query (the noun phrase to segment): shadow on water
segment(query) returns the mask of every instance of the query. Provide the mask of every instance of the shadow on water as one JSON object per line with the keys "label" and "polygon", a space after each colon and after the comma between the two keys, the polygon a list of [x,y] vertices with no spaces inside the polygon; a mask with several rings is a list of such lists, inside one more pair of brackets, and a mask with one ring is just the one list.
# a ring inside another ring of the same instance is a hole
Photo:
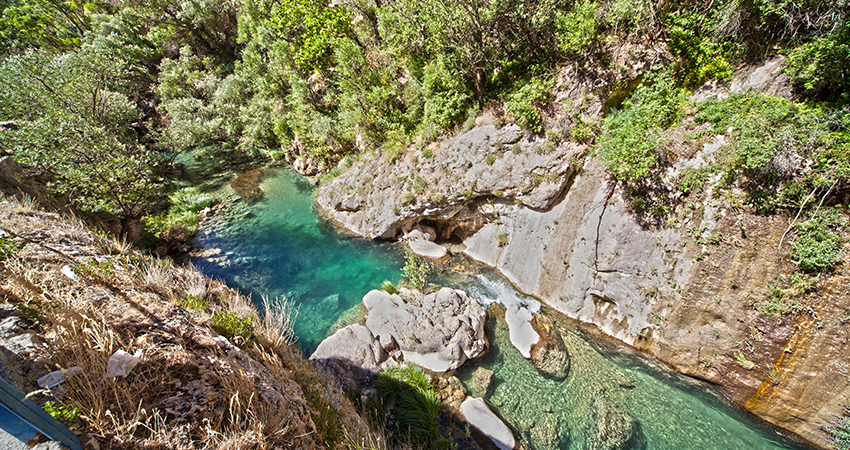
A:
{"label": "shadow on water", "polygon": [[[585,448],[585,424],[597,397],[603,396],[638,422],[629,448],[645,450],[678,449],[799,449],[758,421],[723,401],[701,382],[691,380],[618,343],[583,331],[573,323],[555,318],[571,356],[571,371],[564,381],[545,378],[511,345],[505,320],[489,320],[487,328],[490,349],[481,359],[466,364],[456,374],[470,391],[473,386],[472,374],[479,366],[495,371],[494,384],[485,398],[518,433],[518,437],[532,449],[578,450]],[[258,299],[262,295],[291,298],[300,310],[294,327],[304,354],[310,354],[320,342],[340,325],[358,319],[361,298],[385,279],[398,283],[404,258],[398,248],[388,244],[342,235],[333,225],[317,217],[312,200],[313,185],[288,167],[264,167],[261,200],[248,204],[235,193],[228,183],[249,165],[229,167],[205,160],[214,167],[197,171],[188,164],[186,172],[198,176],[223,207],[200,227],[195,243],[201,251],[193,261],[204,273],[224,279],[228,284]],[[518,293],[497,273],[464,263],[467,272],[481,272],[489,285],[481,286],[482,278],[464,273],[442,273],[439,283],[465,289],[481,303],[492,303],[499,295],[534,308],[536,301]]]}

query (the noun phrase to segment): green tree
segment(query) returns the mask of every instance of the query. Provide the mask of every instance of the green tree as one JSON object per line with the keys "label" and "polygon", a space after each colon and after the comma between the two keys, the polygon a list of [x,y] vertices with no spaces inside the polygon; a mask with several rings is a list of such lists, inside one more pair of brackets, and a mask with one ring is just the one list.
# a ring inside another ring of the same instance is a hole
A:
{"label": "green tree", "polygon": [[138,118],[138,110],[120,90],[128,83],[122,76],[127,73],[126,63],[92,46],[85,46],[78,51],[53,57],[41,51],[31,51],[7,58],[0,68],[0,75],[6,82],[0,88],[0,114],[16,121],[19,129],[4,131],[0,136],[0,144],[14,151],[14,158],[32,169],[36,173],[54,178],[53,188],[58,192],[67,194],[75,205],[86,211],[112,213],[124,219],[138,218],[148,205],[161,183],[152,175],[158,155],[137,143],[137,134],[129,125]]}

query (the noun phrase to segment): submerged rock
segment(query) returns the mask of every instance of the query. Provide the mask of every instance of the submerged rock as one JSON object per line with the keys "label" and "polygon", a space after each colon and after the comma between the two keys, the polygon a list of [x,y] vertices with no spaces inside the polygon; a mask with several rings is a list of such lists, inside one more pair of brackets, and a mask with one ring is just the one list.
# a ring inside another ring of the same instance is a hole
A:
{"label": "submerged rock", "polygon": [[559,447],[563,438],[567,438],[569,434],[560,432],[559,420],[558,416],[554,414],[545,414],[543,419],[536,424],[531,430],[531,438],[535,440],[539,447],[549,449],[555,449]]}
{"label": "submerged rock", "polygon": [[530,353],[530,359],[535,368],[540,372],[548,376],[559,380],[564,378],[568,375],[570,367],[570,359],[568,350],[555,326],[551,319],[545,316],[537,315],[532,322],[532,325],[539,336],[539,341],[531,346]]}
{"label": "submerged rock", "polygon": [[437,397],[446,405],[454,409],[459,409],[466,396],[467,392],[460,380],[455,376],[449,376],[444,374],[434,377],[433,381]]}
{"label": "submerged rock", "polygon": [[617,406],[605,396],[599,395],[589,408],[584,421],[585,450],[625,450],[632,439],[637,428],[637,423],[635,419]]}
{"label": "submerged rock", "polygon": [[493,441],[500,450],[512,450],[516,445],[516,441],[509,427],[494,414],[482,398],[469,397],[460,405],[460,410],[467,422],[479,430]]}
{"label": "submerged rock", "polygon": [[483,367],[478,367],[473,373],[473,392],[476,396],[485,397],[490,391],[493,380],[494,382],[495,371],[487,369]]}

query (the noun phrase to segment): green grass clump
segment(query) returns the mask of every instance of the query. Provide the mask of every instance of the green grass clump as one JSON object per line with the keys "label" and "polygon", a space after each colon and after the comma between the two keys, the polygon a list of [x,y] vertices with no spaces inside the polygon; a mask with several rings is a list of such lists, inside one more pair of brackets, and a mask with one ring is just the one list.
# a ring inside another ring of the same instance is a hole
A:
{"label": "green grass clump", "polygon": [[233,341],[238,345],[244,346],[249,342],[254,330],[253,317],[245,317],[231,311],[226,312],[218,312],[212,315],[211,323],[215,331]]}
{"label": "green grass clump", "polygon": [[438,420],[441,403],[432,387],[430,378],[421,368],[411,365],[399,365],[380,372],[374,384],[379,398],[383,400],[383,405],[395,405],[392,409],[391,413],[395,420],[395,427],[399,438],[407,444],[436,449],[449,448],[451,442],[440,435]]}
{"label": "green grass clump", "polygon": [[382,290],[390,294],[394,294],[398,293],[398,291],[396,287],[392,282],[388,280],[384,280],[381,285],[380,290]]}
{"label": "green grass clump", "polygon": [[826,431],[832,436],[827,441],[839,450],[850,450],[850,406],[845,406],[843,415],[838,417],[830,426],[825,426]]}
{"label": "green grass clump", "polygon": [[187,187],[177,191],[169,197],[172,207],[169,209],[173,212],[182,212],[186,211],[197,212],[211,206],[213,201],[212,195],[200,192],[199,188],[195,187]]}
{"label": "green grass clump", "polygon": [[145,232],[157,239],[176,236],[182,234],[187,238],[195,234],[198,220],[198,212],[212,205],[213,199],[209,194],[203,193],[196,187],[187,187],[177,191],[169,197],[170,207],[167,212],[156,215],[147,215],[142,218],[145,225]]}
{"label": "green grass clump", "polygon": [[6,259],[8,257],[16,254],[23,248],[23,244],[16,241],[10,236],[2,236],[0,239],[0,260]]}
{"label": "green grass clump", "polygon": [[207,311],[208,307],[208,302],[203,299],[191,295],[187,295],[180,303],[183,307],[190,310],[202,312]]}
{"label": "green grass clump", "polygon": [[112,260],[108,259],[100,261],[93,258],[82,264],[78,263],[73,266],[73,272],[85,278],[98,283],[106,283],[114,278],[116,274],[115,270],[115,266]]}
{"label": "green grass clump", "polygon": [[504,104],[504,108],[507,114],[521,127],[529,130],[535,133],[540,133],[542,130],[543,120],[542,109],[551,88],[551,82],[547,80],[539,78],[533,78],[508,95]]}

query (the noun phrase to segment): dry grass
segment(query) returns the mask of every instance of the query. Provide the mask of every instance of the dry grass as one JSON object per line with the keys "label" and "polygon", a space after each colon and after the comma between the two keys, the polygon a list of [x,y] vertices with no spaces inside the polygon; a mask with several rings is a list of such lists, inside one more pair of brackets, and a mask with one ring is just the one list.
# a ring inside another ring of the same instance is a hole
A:
{"label": "dry grass", "polygon": [[296,342],[297,338],[295,335],[293,326],[298,314],[298,310],[294,306],[293,301],[281,296],[270,300],[268,296],[262,296],[262,318],[259,322],[256,331],[259,339],[264,340],[263,345],[271,347],[290,346]]}

